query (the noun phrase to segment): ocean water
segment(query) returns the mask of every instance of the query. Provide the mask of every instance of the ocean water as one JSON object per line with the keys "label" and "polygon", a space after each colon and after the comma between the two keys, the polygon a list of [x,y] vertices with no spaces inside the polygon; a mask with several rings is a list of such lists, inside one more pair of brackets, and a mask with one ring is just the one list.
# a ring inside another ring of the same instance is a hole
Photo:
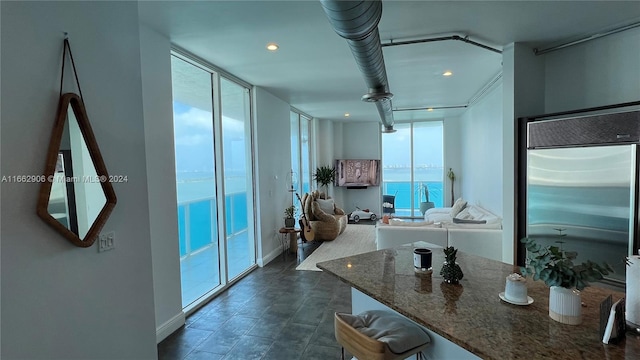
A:
{"label": "ocean water", "polygon": [[[178,206],[179,247],[181,256],[198,250],[217,241],[218,233],[215,224],[217,220],[216,210],[215,181],[212,173],[185,173],[177,184]],[[230,236],[248,228],[247,185],[245,176],[225,180],[227,193],[225,197],[226,236]],[[385,181],[382,185],[383,194],[395,195],[396,214],[409,216],[411,204],[411,183],[404,181]],[[425,181],[420,183],[426,184],[429,190],[429,200],[434,203],[436,207],[443,207],[443,181]],[[420,216],[419,205],[421,201],[425,201],[424,196],[419,189],[420,182],[416,184],[414,195],[414,215]],[[308,190],[308,184],[304,183],[305,187]],[[397,177],[403,175],[396,172]]]}
{"label": "ocean water", "polygon": [[[217,211],[214,174],[210,172],[192,172],[188,173],[180,173],[177,185],[179,242],[180,255],[182,256],[200,249],[217,241],[218,235],[216,223],[217,219]],[[225,179],[225,188],[226,194],[224,198],[225,203],[226,235],[230,236],[248,228],[247,197],[247,178],[242,176],[236,176]]]}
{"label": "ocean water", "polygon": [[[403,209],[407,210],[411,208],[411,192],[412,188],[410,182],[385,182],[382,184],[383,188],[383,194],[388,195],[395,195],[395,203],[396,213],[404,215],[406,214],[397,212]],[[442,207],[444,202],[443,189],[443,184],[441,181],[435,182],[426,181],[422,183],[427,185],[429,190],[429,201],[434,202],[435,207]],[[425,200],[424,196],[419,189],[419,185],[414,187],[414,209],[419,210],[419,203]],[[418,211],[417,214],[421,214]]]}
{"label": "ocean water", "polygon": [[[405,180],[412,177],[412,171],[410,167],[383,168],[383,176],[382,191],[384,195],[395,195],[395,203],[396,215],[403,216],[421,216],[419,209],[420,202],[426,201],[422,190],[420,189],[421,185],[427,185],[429,192],[429,201],[434,203],[435,207],[443,207],[445,196],[443,192],[443,187],[444,171],[443,167],[428,165],[413,168],[413,176],[414,182],[413,189],[411,183]],[[411,214],[411,196],[413,190],[413,196],[414,210]]]}

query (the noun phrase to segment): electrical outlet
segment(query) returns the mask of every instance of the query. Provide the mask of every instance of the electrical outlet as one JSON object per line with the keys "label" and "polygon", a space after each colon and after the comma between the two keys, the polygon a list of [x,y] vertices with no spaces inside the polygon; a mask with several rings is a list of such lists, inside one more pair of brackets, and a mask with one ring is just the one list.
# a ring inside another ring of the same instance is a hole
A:
{"label": "electrical outlet", "polygon": [[106,233],[100,234],[98,241],[98,252],[102,252],[115,249],[115,232],[112,232],[114,231]]}

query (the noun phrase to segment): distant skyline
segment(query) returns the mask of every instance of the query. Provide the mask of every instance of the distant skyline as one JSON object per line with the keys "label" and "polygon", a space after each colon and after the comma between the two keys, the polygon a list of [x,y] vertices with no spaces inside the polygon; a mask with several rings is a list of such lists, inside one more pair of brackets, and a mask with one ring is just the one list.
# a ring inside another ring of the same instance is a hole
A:
{"label": "distant skyline", "polygon": [[[176,162],[176,169],[177,173],[194,172],[214,172],[214,149],[212,112],[193,107],[174,101],[174,135]],[[242,121],[223,116],[225,150],[225,167],[235,172],[245,170],[244,151],[244,125]]]}
{"label": "distant skyline", "polygon": [[[196,108],[174,101],[174,126],[176,163],[176,171],[180,173],[199,172],[209,172],[213,174],[214,168],[213,133],[212,112]],[[443,168],[443,153],[442,122],[432,122],[422,123],[414,127],[414,168]],[[410,156],[410,129],[407,124],[396,124],[397,132],[392,134],[383,134],[383,146],[382,169],[407,168],[411,167]],[[243,122],[234,119],[224,118],[227,139],[242,139],[244,135]],[[240,164],[235,164],[234,168],[244,168],[244,161]],[[239,159],[225,159],[236,163]]]}
{"label": "distant skyline", "polygon": [[[441,121],[428,121],[430,122],[415,123],[413,129],[414,136],[413,141],[413,168],[425,167],[430,168],[443,168],[443,126]],[[382,134],[382,147],[383,155],[382,157],[383,169],[396,168],[409,168],[411,165],[411,129],[409,124],[395,124],[397,132],[389,134]]]}

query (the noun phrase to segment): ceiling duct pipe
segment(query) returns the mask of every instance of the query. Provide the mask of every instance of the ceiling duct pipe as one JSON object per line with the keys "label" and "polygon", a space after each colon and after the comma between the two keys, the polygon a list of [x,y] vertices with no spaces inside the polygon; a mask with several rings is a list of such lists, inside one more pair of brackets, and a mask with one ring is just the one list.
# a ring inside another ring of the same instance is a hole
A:
{"label": "ceiling duct pipe", "polygon": [[382,4],[380,0],[372,1],[356,1],[320,0],[322,6],[331,25],[338,35],[346,39],[354,57],[357,65],[364,77],[369,92],[362,97],[363,101],[372,102],[376,105],[383,127],[383,132],[395,132],[391,100],[393,94],[389,92],[388,82],[380,38],[377,26],[381,18],[382,12]]}

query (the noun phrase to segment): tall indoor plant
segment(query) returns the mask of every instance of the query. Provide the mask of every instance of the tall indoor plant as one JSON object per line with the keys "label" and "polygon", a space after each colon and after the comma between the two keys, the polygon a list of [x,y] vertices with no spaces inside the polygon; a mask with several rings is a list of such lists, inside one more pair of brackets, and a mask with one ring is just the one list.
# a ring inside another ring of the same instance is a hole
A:
{"label": "tall indoor plant", "polygon": [[421,195],[424,194],[424,201],[420,201],[420,210],[423,215],[424,215],[427,210],[434,207],[434,203],[430,201],[429,195],[428,184],[426,183],[421,183],[419,188]]}
{"label": "tall indoor plant", "polygon": [[450,180],[451,182],[451,186],[450,190],[451,194],[451,206],[453,206],[455,201],[454,192],[454,184],[456,177],[455,173],[453,172],[452,168],[449,168],[449,171],[447,172],[447,176]]}
{"label": "tall indoor plant", "polygon": [[[528,253],[527,265],[520,268],[523,275],[533,275],[533,280],[541,280],[550,287],[549,304],[549,316],[556,321],[567,324],[576,325],[581,323],[581,304],[580,291],[589,286],[591,282],[601,280],[603,275],[607,275],[614,270],[606,263],[598,264],[591,261],[587,261],[577,265],[573,263],[577,256],[577,252],[565,251],[559,246],[541,246],[532,238],[521,239]],[[562,233],[563,229],[557,229],[559,233],[559,239],[567,235]]]}
{"label": "tall indoor plant", "polygon": [[317,184],[321,186],[325,187],[325,193],[328,197],[328,185],[334,182],[334,180],[336,173],[336,169],[333,167],[327,165],[318,167],[313,175],[313,179],[316,180]]}

